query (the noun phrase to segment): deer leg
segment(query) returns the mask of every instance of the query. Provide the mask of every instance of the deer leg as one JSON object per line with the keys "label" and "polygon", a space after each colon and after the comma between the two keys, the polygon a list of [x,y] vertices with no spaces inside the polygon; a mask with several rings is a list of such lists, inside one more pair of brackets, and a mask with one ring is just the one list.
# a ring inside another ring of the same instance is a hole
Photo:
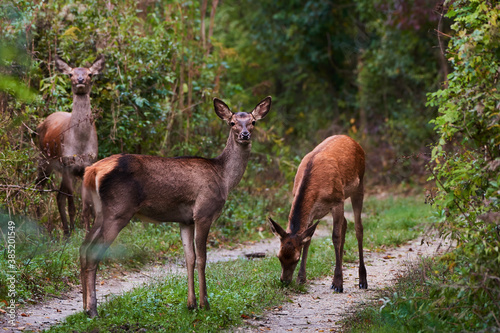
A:
{"label": "deer leg", "polygon": [[63,174],[63,179],[59,191],[57,195],[57,200],[58,208],[61,218],[64,235],[67,237],[70,235],[70,229],[68,225],[68,221],[66,213],[66,201],[72,193],[72,189],[68,187],[67,174]]}
{"label": "deer leg", "polygon": [[[67,193],[71,194],[67,196],[68,203],[68,207],[70,234],[73,232],[74,228],[74,223],[76,212],[73,193],[74,193],[73,179],[72,177],[68,177],[66,181],[67,181],[67,188],[69,192]],[[63,181],[64,183],[64,178]]]}
{"label": "deer leg", "polygon": [[133,215],[117,214],[116,217],[106,219],[102,216],[98,218],[94,226],[86,236],[80,250],[81,274],[84,309],[88,316],[92,318],[98,315],[97,308],[97,304],[96,289],[95,285],[96,281],[96,273],[99,263],[102,259],[105,252],[116,238],[119,233],[128,223]]}
{"label": "deer leg", "polygon": [[206,283],[206,276],[205,274],[207,255],[206,247],[209,230],[213,220],[213,218],[206,218],[202,219],[196,220],[195,225],[196,234],[195,238],[196,250],[197,266],[199,282],[199,286],[200,308],[210,309],[208,298]]}
{"label": "deer leg", "polygon": [[333,224],[332,241],[334,246],[336,259],[335,264],[334,276],[331,288],[335,291],[341,293],[343,292],[343,279],[342,266],[344,238],[345,234],[344,227],[345,223],[344,212],[344,205],[343,201],[335,205],[332,210],[333,220]]}
{"label": "deer leg", "polygon": [[358,248],[360,261],[359,266],[359,289],[368,289],[366,268],[365,268],[363,252],[363,227],[361,217],[363,202],[364,197],[362,192],[351,198],[353,208],[355,221],[355,226],[356,236],[358,243]]}
{"label": "deer leg", "polygon": [[93,205],[92,196],[91,192],[88,190],[83,186],[82,187],[82,200],[83,204],[82,215],[83,224],[87,234],[88,233],[89,233],[92,221],[95,219],[95,213]]}
{"label": "deer leg", "polygon": [[187,225],[180,222],[180,232],[184,250],[186,264],[188,275],[188,297],[187,304],[189,309],[195,309],[197,305],[196,302],[196,297],[194,287],[194,269],[196,261],[196,256],[194,246],[194,224]]}
{"label": "deer leg", "polygon": [[305,284],[306,282],[306,266],[308,251],[310,244],[310,240],[304,244],[302,252],[302,257],[298,274],[297,281],[298,284]]}

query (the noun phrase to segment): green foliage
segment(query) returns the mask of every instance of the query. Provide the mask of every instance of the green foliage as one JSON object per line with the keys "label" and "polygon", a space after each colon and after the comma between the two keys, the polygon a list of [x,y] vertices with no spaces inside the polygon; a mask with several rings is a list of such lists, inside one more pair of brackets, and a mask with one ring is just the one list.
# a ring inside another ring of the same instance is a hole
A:
{"label": "green foliage", "polygon": [[[56,53],[73,66],[86,66],[100,53],[106,57],[106,69],[94,82],[91,98],[99,136],[99,158],[122,152],[170,156],[187,155],[216,156],[222,149],[226,140],[228,128],[214,113],[210,102],[213,96],[225,95],[224,99],[235,111],[244,107],[247,112],[256,104],[257,96],[240,105],[230,101],[234,91],[231,84],[222,90],[224,58],[228,56],[221,44],[203,45],[200,41],[199,5],[195,2],[169,1],[140,2],[132,1],[107,2],[95,0],[81,4],[62,0],[39,4],[34,1],[3,2],[0,18],[0,75],[4,78],[0,92],[0,142],[5,149],[0,154],[0,194],[2,208],[8,210],[11,215],[21,214],[35,218],[50,232],[59,227],[57,209],[53,201],[53,193],[33,191],[38,151],[35,128],[49,113],[71,110],[72,100],[70,85],[66,77],[56,71],[53,62]],[[269,177],[258,177],[250,182],[264,189]],[[22,99],[31,89],[41,92],[36,98]],[[258,207],[257,199],[245,198],[251,207]],[[258,126],[262,134],[266,137],[266,121]],[[261,158],[260,170],[273,162]],[[79,199],[77,194],[77,212],[80,212]],[[57,176],[52,186],[58,186]],[[257,142],[255,150],[262,151]]]}
{"label": "green foliage", "polygon": [[497,5],[481,1],[456,1],[451,4],[447,15],[456,22],[451,26],[455,33],[450,42],[449,49],[449,58],[455,70],[449,75],[447,87],[429,95],[429,105],[438,106],[440,115],[433,122],[440,136],[439,143],[433,148],[432,158],[435,163],[432,173],[439,187],[439,192],[436,203],[442,212],[438,226],[443,234],[449,234],[458,241],[457,258],[457,267],[462,262],[468,263],[452,276],[456,279],[450,287],[442,289],[442,296],[451,301],[478,300],[465,305],[475,316],[456,317],[465,325],[480,320],[494,325],[494,319],[491,314],[500,312],[500,289],[498,282],[500,275],[500,204],[499,178],[500,158],[500,116],[498,104],[499,97],[498,70],[500,63],[499,43],[500,33],[497,22],[500,9]]}
{"label": "green foliage", "polygon": [[[436,46],[437,38],[428,31],[436,28],[438,17],[433,10],[434,3],[430,0],[410,2],[366,0],[353,2],[345,1],[286,1],[264,2],[230,0],[220,10],[218,29],[215,35],[222,44],[231,47],[227,61],[229,74],[242,87],[235,95],[241,100],[246,100],[253,94],[259,94],[263,91],[271,91],[276,100],[274,112],[269,116],[273,121],[273,131],[290,147],[291,159],[295,155],[301,156],[328,135],[347,133],[360,140],[368,153],[369,179],[376,183],[400,181],[419,177],[423,182],[424,165],[429,158],[411,158],[395,165],[398,156],[428,153],[428,146],[435,136],[428,121],[435,116],[435,109],[425,108],[426,93],[435,90],[447,69],[446,61],[441,67],[442,56]],[[409,7],[402,12],[400,6]],[[286,156],[284,152],[277,152],[282,156]]]}

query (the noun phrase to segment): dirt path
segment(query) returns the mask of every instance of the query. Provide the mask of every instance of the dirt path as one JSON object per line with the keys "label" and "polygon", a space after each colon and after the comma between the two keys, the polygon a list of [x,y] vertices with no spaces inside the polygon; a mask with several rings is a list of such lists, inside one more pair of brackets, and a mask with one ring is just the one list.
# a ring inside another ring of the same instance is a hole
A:
{"label": "dirt path", "polygon": [[367,302],[373,299],[378,290],[382,289],[394,283],[395,279],[408,268],[408,264],[420,260],[424,257],[433,256],[443,253],[450,247],[449,242],[427,237],[421,237],[400,247],[379,253],[365,252],[365,260],[369,289],[361,291],[358,287],[358,264],[344,264],[344,294],[334,293],[330,290],[332,276],[319,280],[308,281],[308,293],[293,296],[290,302],[269,311],[259,318],[248,320],[246,327],[239,328],[240,331],[249,332],[261,332],[265,331],[280,332],[339,332],[341,327],[339,321]]}
{"label": "dirt path", "polygon": [[[423,255],[435,255],[438,242],[425,243],[421,245],[421,238],[407,245],[384,253],[366,253],[365,261],[367,265],[369,289],[361,291],[355,287],[358,273],[355,265],[344,266],[344,294],[331,294],[329,287],[331,283],[331,277],[321,280],[309,281],[309,293],[294,297],[293,303],[288,303],[267,313],[258,320],[250,320],[246,326],[239,330],[259,332],[264,330],[279,331],[287,330],[292,331],[329,331],[337,327],[335,323],[352,307],[369,299],[374,292],[375,288],[382,288],[388,285],[404,268],[404,261],[413,260]],[[82,302],[81,287],[79,286],[60,297],[52,298],[43,303],[34,305],[17,311],[17,328],[9,328],[4,318],[0,318],[0,331],[41,331],[64,320],[68,316],[82,310]],[[162,265],[148,266],[139,272],[128,272],[110,276],[106,278],[98,277],[97,291],[99,304],[145,283],[149,283],[157,280],[168,274],[186,274],[182,257],[177,263],[169,263]],[[210,251],[208,255],[208,263],[233,260],[249,253],[264,252],[268,256],[275,256],[280,243],[274,239],[270,239],[232,249],[221,249]],[[331,219],[315,232],[314,238],[329,236],[331,232]]]}

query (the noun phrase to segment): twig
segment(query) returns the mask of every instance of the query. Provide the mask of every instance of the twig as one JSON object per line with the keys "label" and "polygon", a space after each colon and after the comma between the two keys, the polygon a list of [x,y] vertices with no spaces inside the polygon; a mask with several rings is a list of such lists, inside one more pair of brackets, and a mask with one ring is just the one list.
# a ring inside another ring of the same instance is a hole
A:
{"label": "twig", "polygon": [[43,189],[38,189],[30,187],[17,185],[6,185],[0,184],[0,188],[5,188],[7,189],[12,188],[16,189],[33,191],[38,192],[56,192],[64,194],[68,196],[72,196],[71,194],[65,193],[59,190],[55,189],[51,189],[47,190]]}
{"label": "twig", "polygon": [[439,29],[434,29],[436,32],[447,37],[452,38],[452,36],[443,32],[438,30]]}

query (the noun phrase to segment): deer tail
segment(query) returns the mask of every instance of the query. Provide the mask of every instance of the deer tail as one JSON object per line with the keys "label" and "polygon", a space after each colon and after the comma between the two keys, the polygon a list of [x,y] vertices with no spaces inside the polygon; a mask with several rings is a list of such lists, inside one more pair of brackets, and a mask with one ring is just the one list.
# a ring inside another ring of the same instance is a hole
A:
{"label": "deer tail", "polygon": [[83,185],[88,189],[93,190],[91,191],[96,191],[96,179],[98,168],[94,167],[96,166],[94,165],[87,167],[84,174]]}

